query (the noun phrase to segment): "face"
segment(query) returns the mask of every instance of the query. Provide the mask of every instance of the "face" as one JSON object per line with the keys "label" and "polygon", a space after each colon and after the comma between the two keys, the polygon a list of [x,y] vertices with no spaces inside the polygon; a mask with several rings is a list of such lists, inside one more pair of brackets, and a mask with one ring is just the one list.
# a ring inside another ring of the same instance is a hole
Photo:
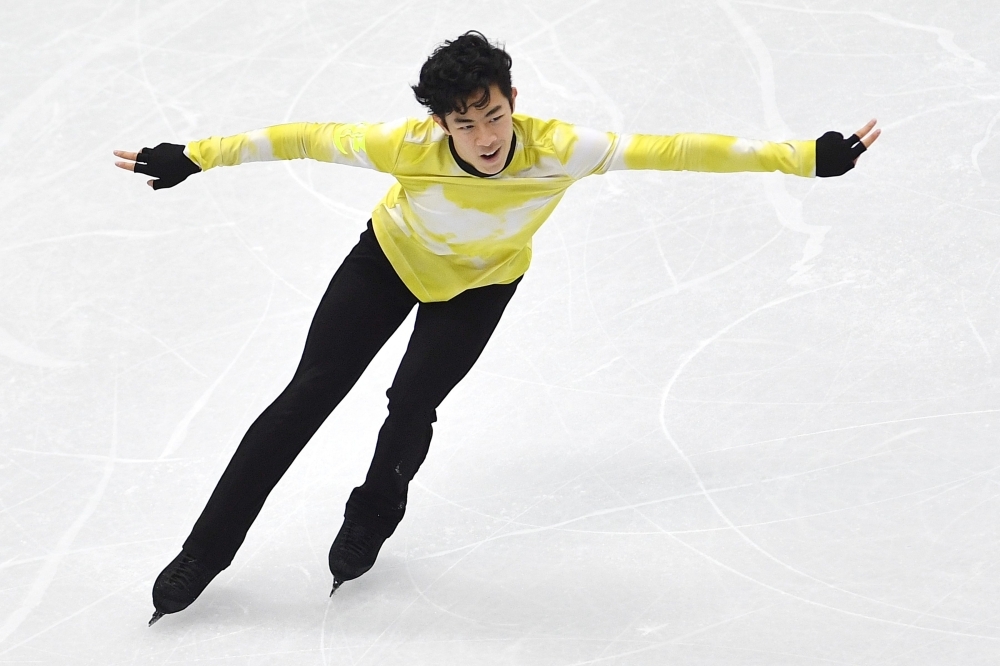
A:
{"label": "face", "polygon": [[465,113],[449,112],[443,119],[437,115],[432,116],[438,125],[452,137],[455,149],[460,157],[481,172],[492,175],[500,172],[505,164],[511,147],[513,136],[512,115],[517,92],[513,87],[510,103],[495,83],[490,88],[490,101],[482,110],[472,105],[482,96],[477,94],[470,97],[467,101],[468,107]]}

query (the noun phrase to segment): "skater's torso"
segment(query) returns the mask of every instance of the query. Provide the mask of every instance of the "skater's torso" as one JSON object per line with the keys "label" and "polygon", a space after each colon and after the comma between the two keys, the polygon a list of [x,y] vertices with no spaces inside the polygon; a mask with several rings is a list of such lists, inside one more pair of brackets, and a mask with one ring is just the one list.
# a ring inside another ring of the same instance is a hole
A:
{"label": "skater's torso", "polygon": [[512,282],[526,271],[531,261],[531,238],[553,211],[569,185],[586,176],[618,169],[686,170],[719,172],[776,170],[806,177],[815,176],[814,141],[766,142],[713,134],[633,135],[594,131],[563,122],[513,114],[514,141],[506,166],[497,175],[483,175],[459,158],[446,134],[430,117],[375,124],[299,123],[281,125],[225,138],[215,137],[190,143],[185,153],[203,169],[252,161],[305,158],[371,168],[394,175],[396,182],[373,212],[373,228],[383,251],[407,287],[423,302],[448,300],[468,288]]}

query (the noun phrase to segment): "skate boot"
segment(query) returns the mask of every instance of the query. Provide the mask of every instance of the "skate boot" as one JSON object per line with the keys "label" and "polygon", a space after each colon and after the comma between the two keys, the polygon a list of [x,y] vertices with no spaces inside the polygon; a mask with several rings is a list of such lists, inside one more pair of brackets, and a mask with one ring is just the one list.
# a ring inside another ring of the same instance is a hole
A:
{"label": "skate boot", "polygon": [[221,571],[195,559],[182,550],[179,555],[159,574],[153,586],[152,595],[155,611],[149,623],[150,627],[165,614],[175,613],[185,609],[198,597],[213,578]]}
{"label": "skate boot", "polygon": [[380,549],[387,537],[360,523],[346,518],[330,549],[329,558],[329,566],[334,579],[331,596],[344,581],[355,579],[367,572],[374,564]]}

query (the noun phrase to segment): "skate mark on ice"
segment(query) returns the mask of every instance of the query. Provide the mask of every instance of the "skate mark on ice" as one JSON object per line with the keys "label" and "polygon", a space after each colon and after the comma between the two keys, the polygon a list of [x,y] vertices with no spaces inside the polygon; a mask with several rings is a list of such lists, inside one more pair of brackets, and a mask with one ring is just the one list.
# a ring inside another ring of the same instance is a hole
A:
{"label": "skate mark on ice", "polygon": [[[217,341],[243,331],[248,324],[258,322],[257,318],[235,320],[223,326],[212,329],[213,333],[192,338],[187,341],[146,357],[141,360],[121,369],[118,373],[120,377],[161,358],[191,347],[199,346],[209,342]],[[315,305],[285,311],[270,318],[272,322],[286,318],[298,318],[305,314],[312,314],[315,310]],[[208,374],[196,369],[194,370],[200,375],[208,379]],[[101,311],[112,316],[112,314],[101,309]]]}
{"label": "skate mark on ice", "polygon": [[[691,280],[678,280],[668,262],[658,235],[654,232],[657,227],[650,225],[649,230],[652,234],[665,268],[673,284],[668,290],[648,299],[637,305],[680,292],[728,272],[734,268],[745,263],[781,236],[783,232],[781,228],[776,235],[748,254],[733,261],[726,252],[716,248],[712,248],[716,254],[730,259],[730,263],[707,274]],[[695,222],[706,219],[711,220],[723,214],[749,210],[762,206],[761,201],[731,206],[724,208],[717,208],[712,201],[712,208],[710,212],[691,215],[680,215],[676,214],[715,194],[717,189],[698,197],[683,207],[672,212],[670,218],[674,228],[701,244],[698,256],[707,248],[705,242],[690,232],[682,225],[689,222]],[[681,277],[683,278],[696,264],[693,259],[689,267]]]}
{"label": "skate mark on ice", "polygon": [[[729,527],[705,528],[686,530],[665,530],[655,522],[657,530],[653,532],[565,529],[568,525],[593,518],[628,511],[637,511],[643,507],[702,496],[702,491],[691,492],[595,511],[556,523],[541,525],[513,521],[513,523],[525,529],[502,534],[449,550],[435,552],[413,559],[423,559],[447,555],[485,542],[551,530],[557,530],[586,534],[642,534],[665,533],[673,535],[684,534],[698,534],[729,530]],[[769,483],[786,480],[861,462],[876,457],[893,453],[895,449],[856,458],[843,462],[752,482],[709,489],[712,494],[726,493]],[[968,479],[961,479],[936,486],[870,502],[842,507],[828,511],[805,515],[794,516],[770,521],[737,525],[741,527],[753,527],[800,520],[836,513],[893,501],[943,487],[964,482]],[[446,503],[473,514],[495,520],[504,520],[500,517],[485,513],[440,495],[415,481],[417,487]],[[876,448],[922,430],[914,429],[890,438],[879,444]],[[570,480],[575,481],[607,461],[602,459],[584,473]],[[990,473],[994,470],[977,474],[981,476]]]}
{"label": "skate mark on ice", "polygon": [[[790,267],[794,274],[786,281],[790,284],[804,284],[810,280],[805,274],[812,268],[812,264],[806,264],[823,252],[823,239],[831,227],[806,224],[802,214],[802,201],[794,197],[787,191],[784,175],[762,174],[764,189],[782,225],[792,231],[804,234],[808,237],[800,260]],[[765,118],[768,132],[773,135],[780,135],[779,140],[790,140],[793,135],[782,117],[778,108],[773,60],[767,47],[754,30],[732,6],[729,0],[716,0],[716,4],[721,8],[753,54],[758,64],[758,74]]]}
{"label": "skate mark on ice", "polygon": [[[804,597],[766,583],[729,566],[685,542],[676,536],[685,532],[673,532],[660,528],[656,533],[664,534],[713,564],[755,584],[793,599],[815,606],[851,616],[902,627],[946,635],[980,638],[995,641],[1000,639],[990,636],[925,627],[911,627],[910,623],[900,622],[849,610],[845,608],[830,605]],[[549,530],[556,526],[547,526],[534,529],[521,530],[501,535],[493,535],[477,542],[460,547],[412,558],[415,561],[437,557],[468,549],[473,549],[485,543],[499,539]],[[916,614],[922,611],[897,606],[846,591],[842,591],[869,602]],[[981,622],[971,623],[965,620],[946,616],[926,615],[935,619],[978,626]],[[588,516],[633,509],[631,506],[596,512]],[[636,507],[665,500],[657,500],[652,502],[638,503]],[[699,496],[704,494],[697,491],[686,496]],[[586,517],[580,517],[563,522],[570,523]],[[816,580],[826,586],[830,585],[822,581]],[[716,529],[732,530],[732,527]],[[746,483],[743,487],[754,485]],[[777,562],[780,564],[787,567],[783,562]]]}
{"label": "skate mark on ice", "polygon": [[[1000,465],[972,476],[920,489],[899,495],[880,499],[860,504],[847,506],[820,512],[746,524],[734,524],[732,527],[739,528],[757,527],[782,523],[804,520],[887,503],[921,494],[944,487],[945,490],[915,504],[906,506],[907,511],[920,504],[957,489],[977,479],[1000,470]],[[705,528],[690,530],[675,530],[666,532],[672,535],[683,534],[696,534],[730,530],[730,527],[719,527],[715,528]]]}
{"label": "skate mark on ice", "polygon": [[[542,22],[541,27],[518,40],[509,46],[517,49],[538,36],[550,31],[557,26],[572,18],[578,14],[603,1],[604,0],[591,0],[591,1],[572,10],[561,12],[559,18],[552,21]],[[522,7],[528,8],[525,3],[521,3]],[[518,56],[522,58],[527,56]]]}
{"label": "skate mark on ice", "polygon": [[[929,608],[928,612],[937,607],[957,591],[979,577],[996,565],[989,565],[980,568],[976,573],[961,582]],[[931,645],[935,645],[946,639],[942,636],[918,645],[895,655],[893,659],[896,663],[901,663],[903,657],[919,650],[924,650]],[[900,630],[897,634],[869,663],[880,663],[883,655],[904,636],[904,630]],[[981,620],[970,626],[969,630],[976,627],[985,627],[995,629],[995,625],[988,624],[997,616],[993,615]],[[922,617],[915,618],[914,623]],[[918,627],[908,627],[913,629]]]}
{"label": "skate mark on ice", "polygon": [[624,623],[620,632],[612,638],[606,641],[604,648],[600,651],[594,659],[595,662],[605,660],[608,651],[623,644],[628,645],[633,644],[637,641],[633,638],[622,638],[627,634],[633,635],[637,632],[642,632],[636,625],[653,607],[662,602],[665,597],[668,596],[668,592],[664,591],[644,607],[640,609],[635,610],[630,620]]}
{"label": "skate mark on ice", "polygon": [[[7,106],[0,120],[0,149],[13,137],[31,133],[19,128],[23,125],[33,123],[39,115],[39,111],[43,104],[52,98],[58,96],[79,77],[79,73],[99,59],[120,49],[120,40],[105,39],[77,54],[64,66],[55,71],[39,86],[13,107]],[[145,18],[138,21],[137,27],[149,25],[158,26],[168,12],[161,8],[149,14]]]}
{"label": "skate mark on ice", "polygon": [[889,130],[901,127],[919,118],[955,108],[975,105],[981,103],[977,100],[970,100],[966,101],[958,101],[946,102],[928,107],[910,115],[898,118],[887,123],[882,126],[882,130]]}
{"label": "skate mark on ice", "polygon": [[91,496],[76,519],[58,540],[53,551],[43,558],[44,563],[20,606],[12,611],[0,628],[0,645],[10,637],[41,602],[54,578],[62,561],[78,534],[96,510],[102,500],[108,486],[115,467],[118,441],[118,383],[115,379],[112,419],[113,424],[109,455],[102,477]]}
{"label": "skate mark on ice", "polygon": [[119,239],[141,239],[160,238],[178,233],[177,229],[162,231],[105,230],[98,230],[78,233],[55,237],[51,237],[33,240],[3,247],[0,247],[0,252],[12,251],[41,245],[62,243],[83,238],[100,237],[107,237]]}
{"label": "skate mark on ice", "polygon": [[[552,47],[565,67],[578,76],[585,84],[587,88],[600,103],[610,118],[610,126],[606,129],[616,133],[622,133],[625,129],[624,114],[615,99],[588,70],[578,65],[576,59],[569,57],[560,45],[558,31],[553,29],[554,23],[547,26]],[[528,3],[522,3],[523,7],[539,20],[541,19],[530,8]],[[588,7],[584,6],[581,10]]]}
{"label": "skate mark on ice", "polygon": [[[986,186],[987,182],[984,177],[978,161],[979,154],[986,145],[996,136],[992,131],[994,126],[1000,118],[1000,112],[993,117],[987,126],[985,131],[985,135],[982,140],[976,143],[973,147],[970,154],[970,159],[974,168],[980,177],[981,185]],[[979,99],[985,99],[983,96]]]}
{"label": "skate mark on ice", "polygon": [[[3,506],[0,510],[1,515],[19,506],[29,502],[42,495],[54,488],[60,485],[67,479],[72,476],[72,472],[63,476],[58,480],[35,493],[13,504]],[[10,565],[9,562],[14,562],[11,560],[0,565],[0,571]],[[17,451],[17,449],[12,450]]]}
{"label": "skate mark on ice", "polygon": [[867,16],[888,25],[937,34],[937,42],[943,50],[960,60],[970,63],[977,72],[989,72],[986,63],[974,57],[967,51],[958,47],[954,40],[954,32],[932,25],[925,25],[903,21],[883,12],[852,10],[828,10],[810,9],[744,0],[733,0],[738,5],[755,6],[784,11],[811,14],[826,14],[860,16]]}
{"label": "skate mark on ice", "polygon": [[[104,314],[128,325],[140,331],[152,339],[164,348],[163,354],[168,354],[174,357],[198,375],[207,379],[207,374],[197,368],[183,356],[178,351],[180,347],[173,347],[152,332],[128,319],[100,307],[95,308]],[[161,355],[157,353],[157,358]]]}
{"label": "skate mark on ice", "polygon": [[[534,526],[530,528],[493,536],[465,546],[445,551],[440,551],[412,559],[418,560],[445,555],[492,541],[529,534],[558,529],[563,531],[581,534],[625,534],[632,535],[655,534],[665,534],[671,536],[729,531],[734,527],[743,529],[803,520],[890,502],[903,498],[920,494],[939,487],[949,486],[953,489],[968,482],[968,478],[891,497],[806,515],[801,515],[761,522],[744,524],[736,524],[731,527],[704,528],[687,530],[666,530],[637,510],[642,507],[671,500],[701,496],[702,492],[695,492],[684,495],[644,502],[591,513],[555,524],[544,526]],[[658,529],[653,532],[568,529],[563,529],[566,525],[596,516],[634,510]],[[755,482],[732,487],[713,489],[708,492],[715,493],[755,486]],[[963,622],[953,617],[932,615],[935,619],[958,622]],[[784,478],[812,473],[815,470],[807,470]],[[997,471],[992,469],[976,475],[981,476]],[[495,517],[469,510],[491,518]],[[517,525],[527,525],[518,521]]]}
{"label": "skate mark on ice", "polygon": [[[162,537],[120,542],[103,544],[81,548],[68,549],[65,553],[67,556],[132,545],[176,541],[176,537]],[[44,561],[49,557],[43,555],[34,557],[13,560],[9,560],[0,564],[0,570],[13,567],[36,562]]]}
{"label": "skate mark on ice", "polygon": [[[561,481],[551,490],[545,491],[545,496],[552,496],[567,486],[589,475],[606,464],[609,460],[623,453],[643,440],[650,435],[660,431],[656,428],[630,440],[627,444],[597,461],[576,475]],[[415,478],[411,483],[430,495],[450,505],[471,513],[497,521],[504,521],[508,524],[512,524],[529,527],[525,534],[551,529],[556,526],[540,526],[518,522],[514,519],[508,519],[504,517],[483,512],[439,494]],[[519,532],[491,537],[453,549],[414,558],[415,560],[424,559],[450,554],[483,543],[508,536],[513,536]],[[619,508],[597,512],[593,515],[611,513],[624,509]],[[564,522],[568,523],[585,518],[578,517]],[[509,493],[498,493],[484,497],[488,498]],[[657,499],[649,503],[656,503],[669,500]],[[542,497],[529,508],[537,506],[538,502],[546,497]],[[475,499],[483,499],[482,495]],[[695,496],[699,493],[694,493],[690,496]]]}
{"label": "skate mark on ice", "polygon": [[76,361],[68,361],[55,358],[31,346],[20,341],[4,329],[0,327],[0,355],[20,364],[53,369],[78,367],[84,364]]}
{"label": "skate mark on ice", "polygon": [[140,583],[148,582],[148,574],[143,574],[118,587],[112,591],[102,596],[88,604],[79,608],[75,611],[27,637],[15,644],[11,645],[1,652],[0,655],[6,654],[21,646],[26,644],[62,624],[74,618],[109,599],[118,595],[124,591],[135,586]]}
{"label": "skate mark on ice", "polygon": [[[617,358],[624,359],[625,364],[648,384],[652,386],[656,383],[640,368],[635,365],[617,343],[614,336],[609,333],[605,322],[600,316],[595,316],[595,321],[604,337],[606,344],[610,345],[614,352],[618,354]],[[600,309],[595,305],[591,290],[590,271],[602,263],[598,261],[596,265],[590,266],[584,277],[584,284],[587,301],[591,310],[596,315]],[[588,242],[584,247],[584,260],[585,266],[589,260],[588,251],[591,246]],[[587,224],[586,237],[588,241],[591,226]],[[601,261],[610,261],[611,257],[607,256]],[[674,274],[670,270],[671,278]],[[616,313],[612,319],[620,314]]]}
{"label": "skate mark on ice", "polygon": [[[694,358],[732,328],[763,311],[802,297],[851,282],[846,280],[798,293],[771,301],[742,316],[701,342],[693,351],[683,357],[682,361],[664,388],[661,401],[660,418],[662,432],[689,470],[703,496],[717,514],[729,527],[731,531],[737,535],[754,550],[786,570],[842,594],[874,604],[911,613],[920,613],[916,610],[899,606],[844,589],[802,571],[779,559],[761,547],[732,522],[715,501],[700,475],[688,456],[672,436],[665,420],[665,406],[671,390],[679,377]],[[810,603],[851,615],[902,626],[908,626],[903,623],[867,615],[804,598],[763,582],[725,565],[664,530],[672,539],[729,570],[770,589]],[[957,632],[919,627],[922,630],[962,635],[971,635]],[[967,621],[951,618],[946,618],[951,621],[968,624]],[[989,637],[977,636],[997,640]]]}
{"label": "skate mark on ice", "polygon": [[[135,43],[139,49],[135,62],[138,66],[141,76],[139,78],[155,107],[156,111],[165,125],[173,135],[177,136],[186,133],[177,131],[164,111],[164,106],[160,99],[161,95],[157,88],[150,80],[145,63],[146,56],[151,52],[160,50],[163,44],[171,44],[178,34],[186,34],[187,28],[194,26],[202,19],[228,3],[227,0],[222,0],[198,12],[185,16],[186,22],[171,34],[167,35],[157,34],[162,37],[158,44],[149,45],[149,40],[143,38],[141,34],[136,35]],[[182,105],[175,103],[169,106],[183,115],[190,128],[196,125],[194,115],[186,110]],[[138,22],[134,24],[137,34],[142,24]]]}
{"label": "skate mark on ice", "polygon": [[817,435],[856,429],[926,420],[971,415],[994,413],[1000,413],[1000,409],[987,409],[970,411],[912,417],[842,427],[789,435],[781,437],[756,441],[738,445],[689,454],[691,458],[706,455],[764,444]]}
{"label": "skate mark on ice", "polygon": [[112,461],[116,463],[125,464],[158,464],[162,462],[180,462],[194,460],[188,457],[182,458],[150,459],[128,458],[119,458],[106,455],[92,454],[82,454],[48,451],[35,450],[18,448],[13,448],[11,451],[34,455],[60,457],[100,462]]}
{"label": "skate mark on ice", "polygon": [[591,664],[595,664],[608,661],[614,659],[616,660],[625,657],[650,651],[665,646],[661,643],[655,643],[625,652],[621,652],[605,657],[600,657],[583,661],[573,662],[565,666],[585,666]]}
{"label": "skate mark on ice", "polygon": [[[648,230],[656,245],[657,252],[660,257],[662,265],[670,281],[672,289],[677,289],[680,283],[668,259],[664,250],[663,245],[658,234],[657,234],[651,218],[649,218],[649,223]],[[588,231],[587,236],[589,241],[589,234],[590,228],[588,225]],[[680,220],[675,220],[675,224],[679,224]]]}
{"label": "skate mark on ice", "polygon": [[[493,530],[492,534],[486,538],[470,544],[443,552],[412,558],[414,560],[430,559],[441,555],[465,551],[461,556],[427,586],[420,594],[426,598],[425,592],[434,585],[449,572],[482,545],[507,536],[498,533],[512,524],[518,524],[517,519],[533,509],[546,498],[542,497],[508,520],[501,517],[488,516],[495,520],[503,520],[504,524]],[[570,484],[588,474],[605,463],[609,459],[619,454],[634,445],[639,440],[634,440],[620,450],[615,452],[596,462],[583,472],[562,482],[553,492],[558,492]],[[550,528],[542,528],[540,529],[522,530],[518,533],[529,533],[543,531]],[[425,488],[430,492],[451,504],[455,503]],[[407,563],[412,559],[407,557]],[[409,569],[406,570],[409,576]]]}
{"label": "skate mark on ice", "polygon": [[404,554],[403,567],[413,588],[417,593],[419,598],[423,599],[427,604],[450,616],[484,627],[514,627],[521,626],[517,623],[486,622],[471,616],[465,616],[450,610],[436,603],[425,594],[425,591],[430,589],[438,580],[450,571],[452,566],[443,572],[422,590],[418,585],[413,577],[410,565],[409,549],[407,548]]}
{"label": "skate mark on ice", "polygon": [[[772,658],[772,661],[758,662],[753,663],[778,663],[773,660],[774,657],[792,657],[796,659],[793,663],[803,663],[819,661],[847,666],[856,666],[856,662],[848,662],[827,657],[821,658],[811,654],[773,650],[764,650],[741,646],[729,645],[716,645],[712,648],[723,652],[740,654],[748,652],[755,655],[762,655]],[[617,660],[625,657],[671,646],[677,646],[693,648],[706,648],[706,642],[681,642],[680,638],[656,642],[642,647],[619,653],[606,657],[597,658],[574,662],[565,666],[583,666],[605,662],[612,659]],[[745,663],[745,659],[736,658],[724,663]],[[780,663],[790,663],[785,660]],[[635,643],[634,639],[628,642]]]}
{"label": "skate mark on ice", "polygon": [[974,325],[966,307],[965,296],[965,289],[960,290],[962,308],[973,334],[983,350],[987,358],[987,364],[992,366],[992,356],[985,342]]}
{"label": "skate mark on ice", "polygon": [[251,342],[266,319],[273,301],[275,282],[273,279],[264,311],[254,328],[226,367],[203,393],[176,426],[163,450],[157,460],[164,461],[182,445],[185,439],[191,422],[200,412],[208,402],[216,389],[226,377]]}
{"label": "skate mark on ice", "polygon": [[[963,467],[921,446],[917,446],[917,448],[929,456],[937,458],[949,464],[957,467],[961,470],[969,474],[968,476],[924,489],[925,490],[935,490],[939,488],[945,488],[945,489],[931,496],[913,504],[908,508],[912,509],[958,489],[978,479],[985,477],[993,485],[1000,485],[997,480],[987,477],[1000,469],[1000,465],[994,467],[980,472],[974,472]],[[896,512],[888,517],[895,517],[900,512]]]}
{"label": "skate mark on ice", "polygon": [[1000,269],[1000,261],[998,261],[987,280],[986,283],[982,289],[983,295],[987,292],[992,281],[994,277],[997,273],[998,269]]}
{"label": "skate mark on ice", "polygon": [[377,20],[370,23],[362,30],[353,33],[352,37],[329,55],[316,69],[314,73],[303,83],[289,104],[282,122],[290,122],[299,101],[305,92],[320,75],[355,44],[363,39],[370,33],[381,27],[385,23],[395,18],[408,8],[414,4],[414,0],[410,0],[395,7],[389,12],[384,14]]}
{"label": "skate mark on ice", "polygon": [[[709,630],[732,622],[739,619],[770,609],[778,605],[774,603],[719,621],[696,630],[679,636],[674,637],[668,640],[669,643],[687,639],[705,632]],[[668,623],[651,627],[642,627],[640,631],[644,637],[649,634],[671,626],[672,624]]]}
{"label": "skate mark on ice", "polygon": [[[975,504],[964,511],[954,516],[952,520],[938,531],[933,540],[926,548],[928,555],[928,560],[930,555],[937,546],[943,534],[962,519],[983,505],[994,501],[1000,496],[999,492]],[[995,510],[986,517],[982,524],[988,524],[991,519],[995,516]],[[964,581],[960,586],[966,584]]]}
{"label": "skate mark on ice", "polygon": [[899,181],[893,180],[890,178],[886,178],[881,181],[885,186],[890,186],[917,196],[926,198],[942,202],[954,207],[972,211],[993,217],[1000,217],[1000,213],[993,211],[975,207],[961,202],[939,196],[926,191],[914,189]]}
{"label": "skate mark on ice", "polygon": [[618,361],[624,358],[624,356],[620,355],[607,362],[584,375],[577,377],[577,381],[593,376],[601,371],[611,367]]}
{"label": "skate mark on ice", "polygon": [[682,292],[710,281],[717,277],[726,273],[747,262],[775,241],[782,235],[783,231],[779,230],[773,237],[751,252],[739,258],[727,265],[693,279],[679,283],[674,286],[639,301],[615,313],[615,318],[634,309],[639,308],[659,300]]}
{"label": "skate mark on ice", "polygon": [[[727,565],[695,547],[668,533],[664,532],[678,543],[717,566],[751,582],[790,598],[818,607],[847,615],[881,623],[945,635],[979,638],[991,641],[1000,641],[1000,637],[996,637],[927,627],[912,627],[910,624],[869,615],[822,603],[793,593],[766,583]],[[885,605],[916,614],[921,612],[913,609],[898,608],[877,600],[861,597],[867,600],[880,605]],[[977,626],[981,622],[971,623],[970,621],[953,618],[943,618],[953,622]]]}
{"label": "skate mark on ice", "polygon": [[[613,638],[607,642],[605,646],[594,659],[578,663],[596,663],[607,659],[606,654],[613,648],[623,643],[631,643],[635,641],[622,638],[625,634],[632,631],[637,621],[643,617],[652,607],[660,603],[667,593],[662,593],[644,608],[637,611],[633,618],[623,626],[622,630]],[[616,487],[605,479],[598,471],[597,476],[612,493],[623,503],[628,503],[627,499],[623,497]],[[632,511],[655,528],[662,529],[655,521],[640,510]],[[652,647],[623,653],[619,652],[610,658],[613,658],[644,651]],[[642,634],[647,636],[649,631]]]}
{"label": "skate mark on ice", "polygon": [[[247,241],[238,224],[234,223],[230,225],[235,236],[244,247],[251,258],[259,264],[276,280],[287,287],[295,293],[301,296],[311,305],[314,310],[319,302],[290,282],[262,258],[259,252],[255,251],[253,246]],[[213,191],[211,193],[211,199],[220,209],[220,213],[224,215],[228,214],[219,203]]]}
{"label": "skate mark on ice", "polygon": [[[724,208],[716,208],[708,212],[700,212],[689,215],[679,215],[684,211],[711,198],[718,190],[718,188],[689,200],[681,207],[672,209],[670,217],[661,223],[654,223],[650,217],[650,225],[641,228],[630,227],[625,230],[610,230],[599,236],[586,236],[578,240],[564,243],[565,249],[587,248],[591,246],[604,247],[611,241],[635,236],[630,243],[609,253],[604,254],[594,263],[588,263],[589,267],[600,266],[607,262],[608,258],[630,250],[631,243],[642,242],[647,235],[664,228],[677,231],[685,231],[677,228],[680,223],[709,221],[721,214],[747,210],[762,206],[764,202],[758,201],[734,205]],[[542,257],[563,252],[563,246],[556,250],[549,250],[534,252],[533,257]],[[691,239],[699,240],[695,235],[685,232]]]}
{"label": "skate mark on ice", "polygon": [[647,400],[656,400],[640,394],[635,395],[588,389],[579,388],[551,382],[537,381],[533,381],[520,377],[514,377],[494,372],[473,368],[471,372],[477,372],[483,375],[497,378],[532,386],[537,386],[547,388],[555,388],[564,391],[606,397],[625,398],[636,401]]}

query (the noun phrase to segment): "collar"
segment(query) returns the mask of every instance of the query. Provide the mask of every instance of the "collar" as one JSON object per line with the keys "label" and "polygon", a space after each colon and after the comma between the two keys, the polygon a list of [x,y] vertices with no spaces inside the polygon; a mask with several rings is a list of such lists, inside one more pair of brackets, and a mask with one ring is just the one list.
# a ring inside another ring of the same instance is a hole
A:
{"label": "collar", "polygon": [[513,158],[516,147],[516,132],[513,132],[509,153],[502,169],[495,174],[487,174],[480,171],[467,162],[459,156],[454,146],[452,136],[448,134],[448,142],[450,151],[453,157],[460,168],[468,174],[483,178],[486,178],[498,175],[509,166]]}

